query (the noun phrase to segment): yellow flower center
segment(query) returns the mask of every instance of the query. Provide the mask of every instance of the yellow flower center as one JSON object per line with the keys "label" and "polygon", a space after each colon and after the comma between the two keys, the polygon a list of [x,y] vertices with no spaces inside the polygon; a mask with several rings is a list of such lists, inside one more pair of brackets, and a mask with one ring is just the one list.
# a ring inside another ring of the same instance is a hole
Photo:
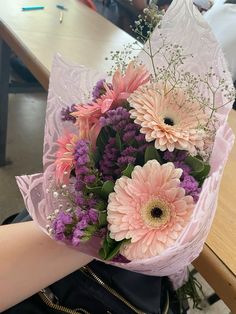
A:
{"label": "yellow flower center", "polygon": [[166,224],[170,219],[170,206],[163,200],[159,199],[155,199],[150,201],[141,209],[141,214],[142,218],[146,225],[147,225],[153,228],[157,228],[157,229]]}

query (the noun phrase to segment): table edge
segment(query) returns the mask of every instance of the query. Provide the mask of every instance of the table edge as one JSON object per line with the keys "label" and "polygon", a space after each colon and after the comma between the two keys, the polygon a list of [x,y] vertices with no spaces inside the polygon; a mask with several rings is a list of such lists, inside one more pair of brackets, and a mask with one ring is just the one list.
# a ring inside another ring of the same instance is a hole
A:
{"label": "table edge", "polygon": [[[207,244],[205,244],[203,250],[197,259],[192,263],[196,269],[205,279],[218,295],[232,311],[232,313],[236,313],[236,276],[231,271],[215,253],[211,249]],[[207,264],[208,268],[205,268]]]}
{"label": "table edge", "polygon": [[21,60],[36,78],[47,92],[48,89],[50,72],[30,53],[24,45],[15,35],[4,23],[5,22],[0,21],[0,38],[6,42],[6,43],[10,48]]}

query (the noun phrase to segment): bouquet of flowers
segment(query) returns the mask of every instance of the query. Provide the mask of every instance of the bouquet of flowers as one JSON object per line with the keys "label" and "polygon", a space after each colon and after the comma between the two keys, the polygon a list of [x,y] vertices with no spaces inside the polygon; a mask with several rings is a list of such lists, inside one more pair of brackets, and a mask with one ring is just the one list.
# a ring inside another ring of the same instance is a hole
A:
{"label": "bouquet of flowers", "polygon": [[[190,0],[175,0],[163,18],[160,27],[156,27],[136,58],[132,58],[129,48],[121,53],[115,52],[112,57],[117,67],[111,77],[81,66],[67,64],[57,55],[54,61],[51,74],[46,119],[43,162],[45,171],[41,174],[18,177],[17,181],[31,216],[49,236],[107,263],[130,270],[150,275],[170,276],[176,288],[181,286],[186,275],[186,267],[199,255],[210,228],[216,207],[218,191],[223,169],[233,142],[233,134],[225,122],[234,97],[234,89],[221,52],[203,19],[193,6]],[[137,31],[143,25],[136,22]]]}

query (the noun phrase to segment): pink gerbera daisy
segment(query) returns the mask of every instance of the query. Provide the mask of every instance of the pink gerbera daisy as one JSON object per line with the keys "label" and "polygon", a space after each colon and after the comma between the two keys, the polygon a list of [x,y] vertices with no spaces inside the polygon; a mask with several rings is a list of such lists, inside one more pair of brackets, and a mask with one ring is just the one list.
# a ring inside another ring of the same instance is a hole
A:
{"label": "pink gerbera daisy", "polygon": [[185,195],[185,190],[180,187],[180,177],[182,173],[182,169],[175,168],[174,163],[168,163],[161,165],[155,160],[149,160],[143,167],[139,166],[135,167],[130,178],[124,176],[117,180],[115,184],[115,191],[109,195],[109,199],[107,211],[108,213],[108,228],[110,232],[110,237],[118,241],[125,239],[130,239],[130,243],[124,244],[120,253],[130,260],[149,258],[158,255],[174,243],[189,220],[193,210],[194,204],[193,197]]}
{"label": "pink gerbera daisy", "polygon": [[55,167],[56,165],[55,175],[56,183],[59,184],[64,184],[68,183],[68,182],[72,168],[73,170],[74,162],[74,152],[76,144],[78,141],[78,136],[75,135],[71,133],[66,133],[65,135],[57,140],[57,142],[59,146],[57,151],[56,154]]}
{"label": "pink gerbera daisy", "polygon": [[167,150],[172,151],[176,149],[189,151],[193,155],[197,154],[197,149],[202,149],[204,144],[203,140],[205,133],[203,127],[207,122],[207,116],[206,116],[198,103],[187,99],[186,95],[182,89],[170,86],[170,85],[163,82],[156,83],[142,86],[131,95],[128,100],[130,104],[134,109],[131,110],[131,116],[137,124],[141,125],[140,132],[144,134],[147,142],[155,141],[155,147],[163,151]]}
{"label": "pink gerbera daisy", "polygon": [[129,96],[132,93],[140,86],[148,82],[150,78],[150,73],[146,70],[144,65],[137,65],[136,66],[134,62],[130,62],[128,66],[124,75],[122,75],[119,69],[115,72],[112,81],[112,87],[104,83],[105,93],[93,103],[84,105],[80,105],[80,104],[76,106],[76,111],[71,114],[77,119],[76,123],[79,127],[80,133],[80,139],[92,140],[94,145],[98,134],[101,128],[99,124],[99,119],[104,113],[110,109],[113,109],[120,105],[121,101],[126,100]]}

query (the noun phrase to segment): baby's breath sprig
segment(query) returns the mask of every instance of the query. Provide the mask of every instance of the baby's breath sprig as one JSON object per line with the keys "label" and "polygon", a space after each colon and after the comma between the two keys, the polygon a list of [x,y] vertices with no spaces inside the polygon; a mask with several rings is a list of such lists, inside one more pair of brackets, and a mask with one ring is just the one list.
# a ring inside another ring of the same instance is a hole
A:
{"label": "baby's breath sprig", "polygon": [[108,71],[108,75],[111,76],[112,76],[114,72],[118,69],[120,70],[123,75],[130,61],[135,60],[134,51],[138,50],[139,52],[141,49],[142,48],[138,45],[137,41],[132,42],[134,43],[127,44],[123,46],[123,49],[110,52],[110,58],[107,57],[106,60],[110,60],[113,61],[113,65],[111,67],[110,71]]}
{"label": "baby's breath sprig", "polygon": [[146,43],[149,38],[155,27],[159,27],[161,25],[161,21],[164,14],[164,11],[159,10],[157,5],[153,3],[143,10],[143,14],[139,14],[137,19],[134,23],[134,26],[130,26],[132,31],[133,31],[134,35],[139,42],[143,44]]}
{"label": "baby's breath sprig", "polygon": [[[191,54],[186,54],[182,46],[180,45],[168,43],[166,38],[161,35],[160,37],[161,45],[155,52],[151,51],[149,43],[145,46],[150,50],[148,54],[153,65],[154,74],[153,81],[157,82],[161,80],[172,86],[168,93],[172,91],[177,87],[183,89],[187,101],[196,102],[200,105],[200,109],[208,114],[209,117],[205,126],[201,126],[210,133],[215,133],[218,127],[217,120],[217,113],[219,109],[234,100],[236,95],[234,87],[229,87],[224,78],[220,78],[214,71],[214,67],[210,67],[208,71],[203,75],[197,75],[183,70],[181,66],[186,62],[186,60],[193,57]],[[155,65],[154,57],[164,61],[164,65],[160,67],[156,66]],[[223,95],[224,99],[221,99],[219,104],[219,95]],[[181,103],[181,108],[185,103]],[[202,90],[206,91],[203,95]]]}
{"label": "baby's breath sprig", "polygon": [[[123,50],[111,52],[111,60],[115,62],[109,74],[110,76],[118,67],[123,75],[129,62],[134,59],[134,52],[139,51],[143,51],[150,59],[152,66],[152,71],[151,82],[164,81],[168,86],[167,93],[173,92],[178,88],[182,89],[186,97],[184,102],[177,104],[180,108],[184,106],[188,110],[187,106],[189,102],[197,102],[202,112],[206,113],[208,117],[205,125],[198,124],[200,129],[204,129],[208,137],[213,139],[219,124],[219,119],[217,113],[219,109],[234,100],[236,95],[234,88],[228,86],[225,80],[220,78],[214,71],[214,67],[210,67],[206,74],[202,75],[197,75],[184,70],[182,65],[186,63],[189,58],[193,58],[193,54],[187,54],[181,45],[170,43],[167,38],[160,33],[158,49],[155,47],[151,39],[151,35],[155,27],[161,25],[161,21],[163,16],[163,12],[158,10],[157,6],[154,4],[144,9],[143,14],[138,15],[138,19],[132,29],[136,37],[137,41],[131,44],[126,45]],[[162,66],[156,66],[156,59],[162,60]]]}

